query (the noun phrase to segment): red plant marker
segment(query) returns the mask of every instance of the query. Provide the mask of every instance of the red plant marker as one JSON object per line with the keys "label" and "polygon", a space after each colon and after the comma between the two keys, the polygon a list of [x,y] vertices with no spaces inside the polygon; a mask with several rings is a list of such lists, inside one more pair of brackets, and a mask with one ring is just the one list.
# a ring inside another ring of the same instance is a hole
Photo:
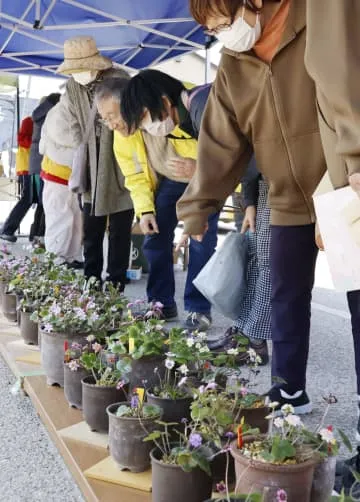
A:
{"label": "red plant marker", "polygon": [[240,449],[242,449],[244,445],[243,434],[242,425],[239,425],[237,431],[237,447]]}

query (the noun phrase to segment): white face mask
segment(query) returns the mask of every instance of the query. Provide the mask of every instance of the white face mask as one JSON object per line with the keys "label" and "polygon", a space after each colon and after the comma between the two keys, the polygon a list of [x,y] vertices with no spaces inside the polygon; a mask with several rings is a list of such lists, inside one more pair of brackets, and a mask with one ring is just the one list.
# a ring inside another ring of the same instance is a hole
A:
{"label": "white face mask", "polygon": [[222,42],[226,48],[238,52],[245,52],[251,50],[261,36],[261,26],[259,16],[257,14],[256,22],[254,27],[250,26],[244,19],[245,8],[242,15],[232,25],[230,29],[225,31],[219,32],[216,36],[220,42]]}
{"label": "white face mask", "polygon": [[92,82],[96,79],[97,73],[96,71],[82,71],[84,72],[79,72],[72,74],[72,76],[77,83],[84,86]]}
{"label": "white face mask", "polygon": [[154,136],[166,136],[172,132],[175,128],[175,124],[173,120],[170,115],[166,119],[162,121],[158,120],[154,121],[151,120],[150,113],[147,118],[142,122],[141,127],[147,131],[150,134]]}

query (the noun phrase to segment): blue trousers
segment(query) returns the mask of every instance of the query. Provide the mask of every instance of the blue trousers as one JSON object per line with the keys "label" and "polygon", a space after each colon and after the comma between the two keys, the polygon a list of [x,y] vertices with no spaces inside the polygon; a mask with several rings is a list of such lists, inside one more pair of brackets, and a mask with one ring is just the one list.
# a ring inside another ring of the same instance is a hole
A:
{"label": "blue trousers", "polygon": [[[160,184],[155,197],[156,218],[159,229],[159,234],[149,235],[145,238],[143,249],[149,264],[149,274],[147,288],[148,301],[158,300],[167,307],[175,305],[175,282],[173,264],[173,250],[174,232],[178,222],[176,212],[176,203],[185,191],[187,184],[178,182],[163,178]],[[209,313],[211,308],[210,303],[196,288],[193,284],[194,279],[215,251],[217,240],[217,226],[219,215],[218,213],[209,217],[208,223],[209,227],[201,243],[190,239],[189,258],[189,263],[184,295],[184,302],[185,310],[190,312]]]}

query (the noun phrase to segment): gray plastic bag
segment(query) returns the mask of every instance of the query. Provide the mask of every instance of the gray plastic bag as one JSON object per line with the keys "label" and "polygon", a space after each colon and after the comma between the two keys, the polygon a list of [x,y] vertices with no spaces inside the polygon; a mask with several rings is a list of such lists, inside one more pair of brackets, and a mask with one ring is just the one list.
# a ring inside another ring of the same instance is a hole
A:
{"label": "gray plastic bag", "polygon": [[247,287],[248,242],[247,235],[236,232],[231,232],[226,237],[222,245],[214,254],[200,272],[193,282],[195,286],[208,300],[216,310],[226,317],[234,320],[238,318]]}

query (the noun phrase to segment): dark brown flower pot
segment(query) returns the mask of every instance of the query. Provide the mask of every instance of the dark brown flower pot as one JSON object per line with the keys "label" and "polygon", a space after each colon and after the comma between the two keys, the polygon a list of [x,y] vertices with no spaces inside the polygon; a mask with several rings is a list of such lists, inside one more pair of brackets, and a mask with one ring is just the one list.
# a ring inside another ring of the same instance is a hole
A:
{"label": "dark brown flower pot", "polygon": [[47,385],[58,385],[64,388],[64,370],[63,366],[64,360],[64,342],[68,341],[69,346],[73,343],[85,344],[86,335],[61,333],[52,332],[48,333],[41,329],[41,361],[47,380]]}
{"label": "dark brown flower pot", "polygon": [[[226,452],[222,452],[224,453],[220,453],[214,457],[210,464],[212,475],[212,479],[214,487],[216,484],[226,480],[226,465],[227,461],[226,456]],[[228,461],[229,465],[228,466],[228,472],[227,476],[229,485],[233,484],[235,480],[235,466],[233,458],[228,451],[229,458]]]}
{"label": "dark brown flower pot", "polygon": [[[145,356],[137,360],[133,359],[132,362],[132,368],[130,376],[130,388],[132,389],[136,387],[144,387],[144,380],[146,383],[146,388],[151,388],[159,382],[159,375],[162,379],[165,373],[165,369],[164,362],[165,358],[161,355],[162,356]],[[155,368],[159,368],[157,373],[154,372]]]}
{"label": "dark brown flower pot", "polygon": [[163,409],[162,421],[167,422],[176,422],[180,424],[183,418],[189,420],[191,412],[190,408],[193,398],[189,396],[177,399],[171,399],[158,397],[151,393],[152,392],[147,392],[147,399],[148,403],[156,405]]}
{"label": "dark brown flower pot", "polygon": [[12,322],[17,322],[17,313],[16,306],[17,304],[16,299],[16,295],[12,293],[9,293],[5,292],[2,297],[2,309],[3,313],[7,320],[11,321]]}
{"label": "dark brown flower pot", "polygon": [[17,319],[17,323],[20,328],[21,322],[21,313],[20,309],[21,305],[21,300],[23,296],[19,294],[16,294],[16,303]]}
{"label": "dark brown flower pot", "polygon": [[31,313],[29,312],[20,311],[20,333],[25,343],[31,345],[38,345],[38,324],[30,320]]}
{"label": "dark brown flower pot", "polygon": [[184,472],[179,465],[166,464],[161,461],[161,452],[156,448],[151,451],[152,477],[152,502],[201,502],[210,498],[212,490],[212,479],[205,472],[198,468],[188,472]]}
{"label": "dark brown flower pot", "polygon": [[146,471],[150,466],[150,452],[154,445],[152,441],[144,442],[144,438],[150,433],[157,429],[158,425],[154,422],[161,417],[149,419],[140,419],[136,417],[116,417],[116,409],[123,403],[116,403],[109,406],[106,410],[109,418],[109,446],[110,454],[121,470],[128,470],[136,473]]}
{"label": "dark brown flower pot", "polygon": [[117,390],[115,386],[110,387],[96,386],[94,379],[91,375],[82,380],[82,406],[84,419],[92,431],[103,432],[108,432],[109,428],[109,418],[106,410],[109,405],[121,402],[126,401],[126,388]]}
{"label": "dark brown flower pot", "polygon": [[263,406],[258,408],[245,408],[241,409],[237,415],[237,422],[240,423],[242,418],[244,418],[246,424],[250,425],[252,429],[253,428],[258,428],[261,433],[267,433],[269,426],[269,420],[266,419],[266,415],[267,417],[271,411],[267,406]]}
{"label": "dark brown flower pot", "polygon": [[311,497],[311,502],[328,502],[331,498],[331,496],[335,482],[336,466],[336,456],[332,456],[324,459],[315,467],[314,475],[312,484]]}
{"label": "dark brown flower pot", "polygon": [[84,368],[80,368],[75,371],[72,371],[67,364],[64,364],[64,394],[69,406],[82,410],[82,380],[88,376],[90,376],[90,372]]}
{"label": "dark brown flower pot", "polygon": [[[235,460],[236,482],[236,486],[235,493],[251,493],[255,492],[264,494],[264,502],[271,502],[276,499],[276,494],[279,489],[286,490],[288,500],[292,502],[310,502],[313,477],[317,461],[316,457],[298,464],[278,465],[259,461],[245,457],[237,447],[237,440],[231,444],[231,453]],[[247,438],[244,442],[251,442],[253,438]]]}
{"label": "dark brown flower pot", "polygon": [[0,281],[0,302],[2,302],[2,298],[5,293],[5,292],[7,288],[7,283],[4,281]]}

